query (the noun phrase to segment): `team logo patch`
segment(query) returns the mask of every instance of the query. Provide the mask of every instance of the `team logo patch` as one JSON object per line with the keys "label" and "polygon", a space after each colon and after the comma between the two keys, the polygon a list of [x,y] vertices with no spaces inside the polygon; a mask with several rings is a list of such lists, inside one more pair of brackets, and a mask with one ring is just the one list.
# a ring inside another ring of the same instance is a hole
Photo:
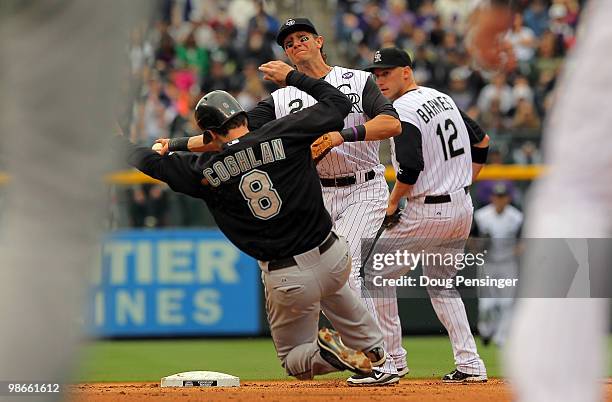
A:
{"label": "team logo patch", "polygon": [[382,61],[381,59],[381,55],[380,51],[376,51],[374,55],[374,61],[372,62],[376,63],[380,63]]}
{"label": "team logo patch", "polygon": [[342,75],[342,78],[347,79],[348,79],[352,78],[354,74],[352,73],[354,72],[347,72]]}
{"label": "team logo patch", "polygon": [[291,26],[295,24],[295,20],[293,19],[288,19],[285,24],[287,26]]}
{"label": "team logo patch", "polygon": [[222,106],[227,109],[228,107],[229,109],[229,104],[225,102],[224,103],[223,101]]}
{"label": "team logo patch", "polygon": [[361,97],[355,91],[354,93],[350,84],[346,83],[341,85],[336,88],[347,96],[353,105],[352,110],[353,113],[364,113],[360,105]]}

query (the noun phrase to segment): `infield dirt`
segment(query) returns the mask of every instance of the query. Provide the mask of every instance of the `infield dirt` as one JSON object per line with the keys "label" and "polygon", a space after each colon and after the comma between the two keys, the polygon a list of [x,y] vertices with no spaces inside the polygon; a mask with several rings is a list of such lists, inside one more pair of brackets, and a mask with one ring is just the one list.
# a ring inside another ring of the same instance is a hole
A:
{"label": "infield dirt", "polygon": [[[342,380],[330,380],[299,382],[293,381],[244,381],[239,388],[161,388],[159,384],[149,383],[104,383],[75,385],[71,388],[68,401],[73,402],[112,402],[116,401],[137,402],[171,402],[220,401],[243,402],[261,401],[272,402],[295,402],[300,401],[317,402],[354,401],[365,402],[376,401],[393,402],[397,401],[420,402],[451,402],[468,401],[472,402],[511,401],[511,393],[503,380],[493,379],[484,384],[445,384],[432,380],[404,380],[395,386],[360,388],[350,387]],[[612,383],[609,379],[606,385],[606,401],[612,401]]]}

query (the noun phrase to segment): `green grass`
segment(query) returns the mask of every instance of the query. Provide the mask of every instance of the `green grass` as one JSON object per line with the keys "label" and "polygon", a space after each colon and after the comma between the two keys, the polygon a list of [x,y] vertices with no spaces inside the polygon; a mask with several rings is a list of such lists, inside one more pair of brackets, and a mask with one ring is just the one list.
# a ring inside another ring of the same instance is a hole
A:
{"label": "green grass", "polygon": [[[86,346],[75,380],[81,382],[118,382],[159,381],[161,377],[179,372],[199,370],[223,372],[237,376],[244,380],[288,379],[278,361],[271,340],[267,338],[250,339],[159,340],[137,341],[97,341]],[[408,352],[408,360],[411,371],[410,378],[438,378],[454,368],[450,344],[447,337],[432,336],[430,337],[412,337],[404,338],[404,346]],[[485,362],[490,377],[498,377],[502,375],[499,359],[499,350],[494,346],[485,347],[478,342],[479,353]],[[347,373],[335,373],[321,378],[345,378]],[[608,351],[610,364],[612,362],[612,338],[610,338]],[[607,375],[612,376],[612,364]]]}

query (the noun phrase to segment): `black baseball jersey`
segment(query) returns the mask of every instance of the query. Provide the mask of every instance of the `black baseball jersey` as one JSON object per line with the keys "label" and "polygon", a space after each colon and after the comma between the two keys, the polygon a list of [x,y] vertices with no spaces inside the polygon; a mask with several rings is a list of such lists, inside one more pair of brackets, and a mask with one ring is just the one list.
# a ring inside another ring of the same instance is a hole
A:
{"label": "black baseball jersey", "polygon": [[268,261],[301,254],[321,244],[332,228],[332,221],[324,206],[319,178],[310,151],[310,144],[323,133],[341,129],[345,117],[351,109],[351,104],[347,97],[327,82],[313,79],[294,71],[287,76],[287,83],[306,91],[318,100],[317,104],[302,111],[271,122],[235,140],[225,144],[221,152],[200,154],[178,153],[162,156],[148,148],[136,146],[124,140],[129,149],[128,162],[146,174],[165,182],[175,191],[202,199],[206,202],[218,226],[234,245],[249,255],[261,261]]}

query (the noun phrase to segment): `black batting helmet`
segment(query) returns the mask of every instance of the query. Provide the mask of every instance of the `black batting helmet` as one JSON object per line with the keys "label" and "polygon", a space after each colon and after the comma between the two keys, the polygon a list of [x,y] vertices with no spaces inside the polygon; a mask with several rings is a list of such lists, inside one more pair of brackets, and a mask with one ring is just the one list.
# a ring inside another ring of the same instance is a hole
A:
{"label": "black batting helmet", "polygon": [[200,129],[204,131],[219,129],[231,119],[241,114],[247,115],[245,111],[235,98],[227,92],[220,90],[215,90],[202,97],[196,106],[195,111],[195,119]]}

